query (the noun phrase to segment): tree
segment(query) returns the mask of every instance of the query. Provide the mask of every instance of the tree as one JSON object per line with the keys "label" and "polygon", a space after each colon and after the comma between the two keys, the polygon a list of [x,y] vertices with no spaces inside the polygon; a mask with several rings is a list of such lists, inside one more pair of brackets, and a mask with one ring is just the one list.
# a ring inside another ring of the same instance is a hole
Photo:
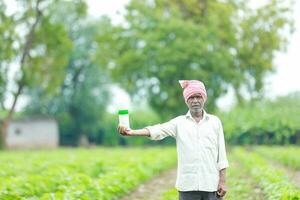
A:
{"label": "tree", "polygon": [[13,56],[15,52],[14,53],[13,43],[15,35],[14,30],[13,21],[9,16],[5,15],[5,11],[6,7],[4,3],[1,0],[0,5],[0,36],[1,34],[0,43],[0,94],[0,102],[1,102],[0,106],[1,110],[4,109],[4,97],[7,85],[8,79],[7,81],[7,76],[9,65],[8,63],[12,61]]}
{"label": "tree", "polygon": [[281,5],[280,1],[274,0],[259,9],[250,9],[245,2],[228,1],[186,0],[170,1],[164,0],[144,1],[132,0],[127,7],[126,24],[108,29],[98,40],[100,45],[99,55],[102,59],[102,64],[108,66],[111,70],[111,75],[115,81],[119,82],[136,100],[147,98],[151,106],[165,118],[185,112],[185,107],[178,102],[178,97],[182,91],[177,81],[181,79],[199,79],[205,82],[208,92],[208,108],[213,110],[217,98],[226,93],[228,87],[233,87],[238,97],[241,97],[241,88],[246,86],[253,95],[261,91],[263,87],[262,82],[265,73],[275,69],[272,63],[275,51],[282,50],[286,43],[286,35],[282,34],[282,30],[291,28],[290,21],[287,15],[290,11],[287,6]]}
{"label": "tree", "polygon": [[[30,96],[31,96],[30,103],[26,110],[27,113],[34,114],[45,114],[55,117],[59,122],[61,140],[61,144],[66,145],[77,145],[81,136],[87,136],[95,140],[99,137],[99,132],[103,125],[102,122],[109,99],[109,80],[105,70],[97,65],[97,58],[94,53],[97,52],[97,43],[95,43],[95,39],[100,32],[104,29],[106,24],[101,21],[91,21],[84,17],[79,19],[71,15],[75,9],[72,4],[56,5],[59,7],[55,11],[57,20],[63,22],[68,31],[68,34],[72,42],[73,46],[72,50],[65,68],[65,72],[66,76],[61,84],[59,94],[50,96],[40,88],[31,91]],[[60,10],[61,6],[65,9]]]}
{"label": "tree", "polygon": [[[59,0],[18,0],[18,4],[20,8],[16,12],[9,16],[5,10],[5,4],[1,2],[0,6],[1,10],[1,19],[4,19],[7,23],[8,30],[11,32],[10,39],[12,44],[4,40],[8,54],[0,62],[2,77],[7,77],[8,70],[4,67],[12,65],[11,61],[19,66],[13,81],[15,87],[14,91],[10,92],[6,86],[1,86],[2,93],[1,106],[10,93],[13,97],[12,105],[8,108],[1,107],[8,111],[3,121],[1,129],[1,136],[2,146],[5,146],[5,139],[8,124],[12,117],[19,98],[25,90],[29,90],[37,86],[42,88],[49,93],[53,93],[57,92],[57,88],[60,84],[64,77],[64,73],[63,69],[66,65],[67,60],[71,49],[71,42],[64,27],[61,23],[54,20],[52,15],[51,8]],[[82,5],[82,1],[74,1],[74,5]],[[6,84],[8,79],[4,79]]]}

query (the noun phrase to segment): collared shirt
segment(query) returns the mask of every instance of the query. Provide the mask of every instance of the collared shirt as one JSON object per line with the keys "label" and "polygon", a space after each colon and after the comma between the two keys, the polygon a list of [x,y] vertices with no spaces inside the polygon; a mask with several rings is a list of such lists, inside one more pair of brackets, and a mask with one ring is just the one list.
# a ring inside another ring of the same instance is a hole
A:
{"label": "collared shirt", "polygon": [[216,116],[208,114],[204,111],[203,117],[200,122],[196,122],[189,112],[185,115],[179,116],[165,123],[146,127],[150,133],[150,138],[153,140],[160,140],[168,136],[172,136],[176,139],[177,153],[178,159],[176,187],[178,191],[207,191],[212,192],[217,190],[219,179],[219,170],[226,168],[229,166],[226,154],[224,137],[222,125],[220,119]]}

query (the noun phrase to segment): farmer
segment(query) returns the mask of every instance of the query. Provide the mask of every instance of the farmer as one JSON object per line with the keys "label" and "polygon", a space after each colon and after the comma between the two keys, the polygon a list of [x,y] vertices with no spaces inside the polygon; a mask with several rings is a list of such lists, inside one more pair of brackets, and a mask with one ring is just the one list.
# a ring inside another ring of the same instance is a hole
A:
{"label": "farmer", "polygon": [[160,140],[168,136],[173,136],[176,140],[178,162],[176,188],[179,192],[179,200],[220,200],[226,193],[225,181],[226,169],[229,165],[227,160],[223,130],[220,119],[216,116],[207,113],[203,108],[207,99],[207,95],[205,87],[201,81],[195,80],[187,80],[183,81],[179,81],[183,91],[183,97],[189,109],[187,114],[179,116],[165,123],[149,126],[142,129],[133,130],[129,130],[124,126],[119,123],[118,132],[125,136],[147,136],[154,140]]}

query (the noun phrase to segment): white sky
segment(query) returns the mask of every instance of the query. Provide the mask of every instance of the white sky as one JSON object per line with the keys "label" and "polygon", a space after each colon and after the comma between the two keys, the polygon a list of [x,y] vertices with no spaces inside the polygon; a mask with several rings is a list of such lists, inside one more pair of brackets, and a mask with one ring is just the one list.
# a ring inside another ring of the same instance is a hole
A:
{"label": "white sky", "polygon": [[[296,30],[291,37],[286,52],[281,52],[277,53],[274,62],[276,70],[275,74],[268,75],[265,80],[266,95],[270,98],[273,98],[277,96],[285,95],[291,92],[300,91],[300,68],[298,60],[300,49],[300,1],[295,1],[294,13],[295,25]],[[91,0],[87,0],[89,7],[89,14],[95,17],[98,17],[102,15],[107,15],[111,17],[113,22],[117,24],[123,22],[121,15],[124,13],[124,9],[125,5],[130,1],[128,0],[113,0],[107,1]],[[222,97],[218,103],[218,105],[222,107],[232,104],[232,100],[231,93],[223,98]],[[262,1],[260,0],[252,0],[251,6],[260,6]],[[128,101],[128,97],[124,94],[122,94],[122,99]],[[125,104],[123,100],[121,104]]]}

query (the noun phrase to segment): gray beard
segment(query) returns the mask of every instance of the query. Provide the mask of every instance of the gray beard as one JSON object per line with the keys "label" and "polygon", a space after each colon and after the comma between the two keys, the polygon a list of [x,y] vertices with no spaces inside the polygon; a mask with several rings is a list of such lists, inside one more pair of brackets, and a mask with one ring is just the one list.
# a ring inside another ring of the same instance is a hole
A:
{"label": "gray beard", "polygon": [[194,116],[198,116],[202,115],[203,107],[198,107],[200,108],[194,108],[190,109],[191,115]]}

